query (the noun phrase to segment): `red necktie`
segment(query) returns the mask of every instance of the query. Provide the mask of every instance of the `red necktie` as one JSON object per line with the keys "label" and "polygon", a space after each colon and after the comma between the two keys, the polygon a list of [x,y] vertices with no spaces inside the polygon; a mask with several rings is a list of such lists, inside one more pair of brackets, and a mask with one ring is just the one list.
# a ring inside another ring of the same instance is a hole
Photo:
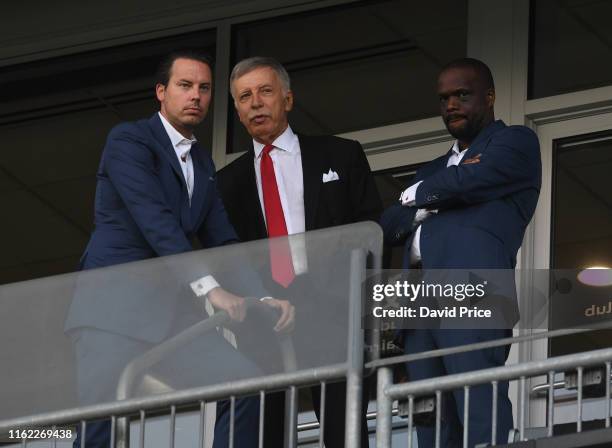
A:
{"label": "red necktie", "polygon": [[[261,172],[261,180],[268,235],[270,237],[279,237],[288,235],[287,229],[275,175],[273,162],[270,156],[270,152],[275,148],[271,145],[266,145],[263,149],[260,168]],[[270,251],[272,278],[278,283],[286,288],[293,280],[295,276],[294,272],[289,243],[287,238],[279,238],[270,241]]]}

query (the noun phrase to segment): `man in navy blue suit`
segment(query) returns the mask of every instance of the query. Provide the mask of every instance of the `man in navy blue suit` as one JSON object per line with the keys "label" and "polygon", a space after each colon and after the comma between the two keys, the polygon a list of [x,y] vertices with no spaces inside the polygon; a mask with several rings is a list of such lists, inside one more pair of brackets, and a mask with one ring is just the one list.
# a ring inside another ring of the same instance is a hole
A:
{"label": "man in navy blue suit", "polygon": [[[448,154],[434,160],[418,171],[413,184],[401,194],[400,203],[386,210],[381,220],[387,242],[391,244],[405,244],[404,268],[419,267],[426,269],[514,269],[525,230],[535,211],[541,183],[541,165],[538,139],[533,131],[523,126],[508,126],[494,118],[495,89],[490,69],[481,61],[468,58],[451,62],[442,69],[438,79],[438,92],[441,115],[448,131],[456,140]],[[445,396],[442,411],[441,447],[462,447],[463,431],[468,429],[468,446],[491,441],[491,421],[492,389],[488,385],[471,388],[468,428],[463,420],[464,399],[462,389]],[[407,367],[410,379],[415,380],[504,365],[510,347],[498,347],[409,363]],[[512,336],[510,329],[417,329],[404,331],[405,352],[414,353]],[[500,382],[498,388],[497,443],[505,442],[513,423],[507,382]],[[435,427],[421,425],[417,427],[419,447],[434,446]]]}
{"label": "man in navy blue suit", "polygon": [[[95,204],[95,228],[80,263],[84,270],[191,251],[195,247],[209,248],[235,242],[239,239],[228,219],[216,186],[215,168],[209,154],[200,148],[192,131],[205,118],[211,99],[212,81],[211,64],[207,57],[191,50],[171,54],[160,66],[156,88],[161,110],[149,119],[117,125],[109,134],[98,171]],[[104,298],[85,287],[86,281],[80,283],[66,323],[66,331],[73,337],[77,357],[79,392],[83,404],[105,401],[113,394],[122,367],[132,359],[173,334],[201,319],[195,310],[196,296],[187,300],[172,286],[186,282],[182,290],[194,291],[198,297],[206,297],[214,308],[227,311],[232,319],[240,321],[245,317],[245,299],[222,289],[213,276],[198,266],[186,266],[179,274],[172,268],[165,271],[169,278],[131,278],[121,270],[107,270],[100,273]],[[181,377],[189,379],[175,387],[224,381],[228,372],[240,372],[243,378],[260,374],[259,369],[243,357],[214,331],[170,359],[173,369],[189,366]],[[256,447],[259,405],[257,399],[244,399],[236,401],[235,447]],[[110,426],[108,422],[87,425],[87,447],[108,446]],[[281,311],[275,330],[285,330],[292,325],[293,308],[288,302],[271,298],[264,303]],[[215,432],[215,447],[228,446],[229,413],[226,408],[219,414]],[[88,274],[84,278],[97,278]]]}

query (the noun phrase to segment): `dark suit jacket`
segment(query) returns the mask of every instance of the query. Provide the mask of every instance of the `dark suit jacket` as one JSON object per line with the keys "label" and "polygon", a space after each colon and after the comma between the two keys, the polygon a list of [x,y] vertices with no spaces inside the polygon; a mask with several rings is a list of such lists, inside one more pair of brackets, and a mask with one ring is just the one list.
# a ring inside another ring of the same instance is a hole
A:
{"label": "dark suit jacket", "polygon": [[[358,142],[331,136],[317,137],[298,135],[303,173],[305,229],[309,231],[367,220],[378,221],[383,207],[363,150]],[[296,307],[296,326],[293,336],[300,363],[311,357],[312,364],[306,363],[303,367],[332,364],[342,360],[346,354],[347,285],[337,280],[348,278],[350,263],[347,254],[338,254],[335,247],[321,247],[321,239],[315,236],[316,244],[310,244],[306,237],[306,252],[316,252],[306,257],[317,262],[308,262],[308,275],[298,276],[287,291],[269,282],[268,288],[278,296],[289,298]],[[252,145],[247,152],[218,173],[220,191],[231,221],[241,239],[245,241],[267,238],[267,232],[257,188],[254,161],[254,150]],[[328,422],[325,438],[326,446],[344,446],[343,426],[345,397],[343,385],[329,387],[326,411]],[[266,406],[265,446],[276,447],[284,446],[280,429],[284,418],[283,395],[273,395]],[[258,340],[238,334],[239,345],[251,343],[270,347],[274,340]],[[338,174],[339,180],[323,183],[322,178],[330,169]],[[259,365],[273,365],[277,360],[258,358]],[[365,416],[362,421],[362,440],[367,440]],[[312,322],[317,322],[318,331],[313,332]],[[319,397],[320,392],[313,390],[313,397]]]}
{"label": "dark suit jacket", "polygon": [[97,175],[98,179],[95,202],[95,228],[82,260],[84,269],[185,252],[193,249],[190,240],[197,236],[204,247],[212,247],[236,240],[236,236],[229,222],[215,185],[215,168],[210,155],[196,145],[192,150],[195,183],[191,206],[189,205],[187,187],[174,149],[157,113],[148,120],[121,124],[112,129],[108,137]]}
{"label": "dark suit jacket", "polygon": [[[174,149],[157,113],[149,119],[118,125],[109,133],[97,174],[97,184],[95,200],[95,228],[81,260],[81,268],[89,269],[180,253],[192,250],[191,240],[197,237],[205,249],[238,240],[228,219],[216,186],[215,168],[211,156],[196,145],[192,149],[195,185],[190,207],[186,184]],[[174,319],[178,291],[188,283],[208,273],[202,265],[174,267],[170,261],[150,268],[139,265],[84,274],[77,284],[77,288],[65,329],[88,326],[155,342],[160,340],[167,332]]]}
{"label": "dark suit jacket", "polygon": [[414,182],[423,181],[418,188],[415,207],[394,206],[386,210],[381,219],[386,242],[392,244],[406,244],[404,267],[408,267],[409,253],[412,240],[413,220],[417,208],[438,209],[438,213],[427,218],[422,224],[420,244],[423,269],[499,269],[515,267],[517,251],[521,246],[525,230],[535,211],[541,184],[541,164],[538,138],[533,131],[523,126],[507,126],[499,119],[483,129],[471,145],[458,167],[446,167],[450,153],[434,160],[418,171]]}
{"label": "dark suit jacket", "polygon": [[[317,137],[298,135],[301,153],[304,189],[305,227],[307,231],[368,220],[378,221],[382,208],[382,204],[363,150],[358,142],[331,136],[321,136]],[[242,241],[248,241],[268,237],[257,189],[254,164],[254,152],[252,144],[248,152],[218,172],[219,188],[230,219]],[[339,180],[323,183],[321,177],[331,169],[338,174]]]}

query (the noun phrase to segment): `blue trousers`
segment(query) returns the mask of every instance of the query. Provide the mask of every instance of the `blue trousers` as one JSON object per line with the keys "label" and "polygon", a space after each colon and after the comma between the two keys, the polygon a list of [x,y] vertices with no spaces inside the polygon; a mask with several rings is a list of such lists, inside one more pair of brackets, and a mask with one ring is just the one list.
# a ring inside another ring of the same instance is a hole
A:
{"label": "blue trousers", "polygon": [[[116,401],[115,395],[119,378],[126,364],[139,355],[150,349],[152,345],[145,342],[95,329],[83,329],[72,333],[75,348],[79,402],[84,405]],[[254,364],[245,358],[217,333],[213,332],[197,339],[162,361],[149,372],[166,381],[177,390],[220,383],[230,380],[260,376],[261,372]],[[234,444],[235,448],[256,448],[258,439],[259,409],[259,397],[249,397],[236,400]],[[86,447],[91,448],[108,448],[110,443],[110,420],[87,422],[86,435]],[[229,407],[221,404],[215,427],[214,448],[226,448],[229,444],[229,436],[230,416]],[[77,437],[73,448],[80,448],[81,433],[77,430]]]}
{"label": "blue trousers", "polygon": [[[509,345],[493,348],[468,352],[442,357],[426,359],[408,363],[407,368],[410,381],[413,381],[495,367],[504,365],[509,352]],[[422,329],[417,330],[404,330],[404,352],[410,354],[503,338],[511,336],[511,330],[476,330]],[[492,386],[487,384],[470,388],[468,435],[468,446],[472,447],[478,443],[491,443],[492,411]],[[447,448],[462,447],[465,424],[464,419],[464,392],[462,388],[443,395],[440,446]],[[512,406],[508,396],[508,382],[500,381],[498,385],[497,424],[497,444],[506,443],[509,431],[513,428]],[[435,426],[419,425],[417,431],[419,448],[433,447],[435,443]]]}

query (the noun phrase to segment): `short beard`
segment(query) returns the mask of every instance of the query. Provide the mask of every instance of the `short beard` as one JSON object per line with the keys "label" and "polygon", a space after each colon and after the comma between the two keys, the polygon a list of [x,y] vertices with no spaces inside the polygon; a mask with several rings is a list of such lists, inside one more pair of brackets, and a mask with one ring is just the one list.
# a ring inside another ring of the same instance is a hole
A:
{"label": "short beard", "polygon": [[478,120],[470,121],[472,122],[466,121],[465,126],[460,129],[451,130],[448,125],[448,123],[445,123],[448,131],[454,138],[463,143],[470,144],[478,135],[490,122],[485,115]]}
{"label": "short beard", "polygon": [[447,125],[447,129],[451,136],[458,140],[462,142],[471,142],[477,136],[481,129],[476,127],[478,126],[472,123],[468,123],[460,129],[456,129],[452,130]]}

